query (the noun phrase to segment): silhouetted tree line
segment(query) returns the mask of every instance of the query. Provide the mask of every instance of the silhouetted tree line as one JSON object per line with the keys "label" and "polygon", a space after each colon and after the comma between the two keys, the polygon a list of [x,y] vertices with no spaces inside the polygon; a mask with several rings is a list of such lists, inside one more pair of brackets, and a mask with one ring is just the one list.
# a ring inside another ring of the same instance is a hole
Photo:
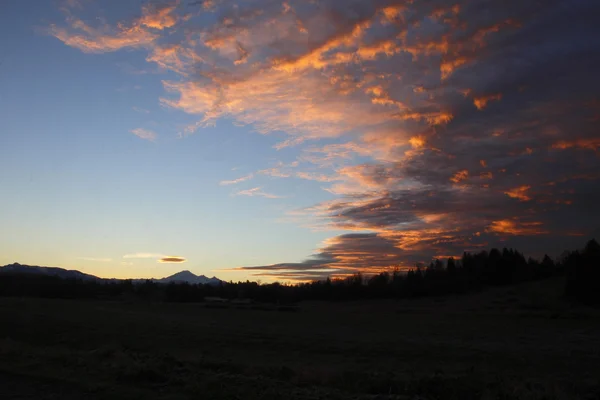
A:
{"label": "silhouetted tree line", "polygon": [[596,240],[589,241],[582,251],[576,251],[564,254],[562,258],[561,263],[567,267],[567,275],[565,291],[566,296],[572,299],[588,304],[600,304],[600,246]]}
{"label": "silhouetted tree line", "polygon": [[418,266],[406,272],[396,270],[362,278],[360,274],[341,280],[328,280],[299,285],[297,289],[302,294],[301,298],[336,300],[344,300],[358,298],[410,298],[428,296],[439,296],[451,294],[459,294],[481,290],[486,287],[507,285],[542,279],[561,274],[565,271],[564,265],[555,263],[549,256],[545,256],[541,262],[532,258],[526,259],[520,252],[510,249],[493,249],[473,254],[465,252],[461,259],[449,258],[446,262],[436,259],[427,266]]}
{"label": "silhouetted tree line", "polygon": [[566,252],[556,262],[546,255],[542,260],[528,259],[521,253],[512,249],[494,249],[473,254],[465,252],[461,259],[435,260],[428,265],[419,265],[408,271],[394,270],[370,276],[357,274],[341,279],[329,279],[293,285],[276,283],[262,284],[255,282],[223,282],[217,285],[195,285],[183,283],[159,284],[149,280],[134,284],[131,280],[115,281],[87,281],[35,275],[0,275],[0,296],[27,296],[57,298],[70,298],[121,299],[174,302],[202,302],[208,297],[228,299],[251,299],[258,302],[288,303],[306,300],[321,300],[336,301],[381,298],[408,298],[466,293],[481,290],[485,288],[538,280],[560,275],[566,275],[565,293],[569,298],[590,304],[600,304],[600,245],[593,239],[581,250]]}

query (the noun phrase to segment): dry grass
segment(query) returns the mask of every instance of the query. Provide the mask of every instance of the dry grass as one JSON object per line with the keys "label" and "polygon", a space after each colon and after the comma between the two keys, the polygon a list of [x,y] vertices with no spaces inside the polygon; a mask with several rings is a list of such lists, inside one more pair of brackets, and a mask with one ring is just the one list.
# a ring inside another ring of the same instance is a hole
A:
{"label": "dry grass", "polygon": [[0,298],[0,398],[44,398],[249,399],[573,399],[599,395],[600,359],[600,317],[596,311],[571,306],[559,300],[559,281],[548,281],[542,284],[523,285],[484,292],[472,296],[404,301],[383,301],[331,304],[305,304],[295,313],[247,309],[213,309],[198,305],[94,302]]}

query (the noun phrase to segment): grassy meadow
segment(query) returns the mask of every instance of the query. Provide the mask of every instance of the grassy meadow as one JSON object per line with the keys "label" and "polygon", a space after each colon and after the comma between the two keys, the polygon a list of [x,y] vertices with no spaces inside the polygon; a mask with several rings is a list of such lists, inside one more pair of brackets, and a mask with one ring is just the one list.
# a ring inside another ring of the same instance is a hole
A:
{"label": "grassy meadow", "polygon": [[6,298],[0,299],[0,399],[9,399],[331,399],[591,399],[600,397],[600,311],[567,304],[560,296],[564,281],[560,278],[496,289],[470,295],[395,301],[371,301],[332,303],[302,303],[296,312],[253,309],[239,307],[211,308],[204,304],[183,304]]}

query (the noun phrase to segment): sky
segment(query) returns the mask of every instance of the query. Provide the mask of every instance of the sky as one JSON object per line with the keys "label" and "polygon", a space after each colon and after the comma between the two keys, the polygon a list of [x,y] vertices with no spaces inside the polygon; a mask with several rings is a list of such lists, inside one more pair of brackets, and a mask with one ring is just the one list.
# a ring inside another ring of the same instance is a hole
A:
{"label": "sky", "polygon": [[596,0],[368,0],[191,0],[139,1],[58,0],[39,2],[5,0],[0,5],[0,265],[15,262],[71,268],[103,277],[128,278],[163,277],[183,269],[227,280],[301,281],[411,267],[417,263],[495,247],[514,247],[534,257],[556,256],[600,235],[600,78],[600,27],[596,21],[600,6]]}

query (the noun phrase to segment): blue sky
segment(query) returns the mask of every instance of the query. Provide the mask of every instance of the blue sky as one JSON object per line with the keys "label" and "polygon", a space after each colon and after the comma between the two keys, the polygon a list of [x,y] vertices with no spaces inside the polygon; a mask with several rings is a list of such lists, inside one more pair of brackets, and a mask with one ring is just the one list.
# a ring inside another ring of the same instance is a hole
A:
{"label": "blue sky", "polygon": [[[72,268],[105,277],[162,277],[183,269],[224,279],[301,280],[386,269],[494,246],[515,246],[534,257],[578,245],[599,232],[600,213],[596,210],[600,139],[596,126],[600,114],[599,85],[591,66],[600,53],[600,31],[591,17],[598,6],[594,1],[551,1],[541,10],[522,2],[490,1],[484,14],[473,1],[439,1],[409,5],[392,0],[334,2],[272,1],[127,1],[59,0],[36,3],[17,1],[1,2],[0,13],[0,183],[4,189],[0,198],[0,265],[15,262]],[[184,263],[160,263],[166,256],[178,256]]]}
{"label": "blue sky", "polygon": [[[42,31],[50,21],[64,18],[54,3],[47,2],[34,9],[19,1],[3,5],[0,47],[6,50],[0,64],[0,180],[5,189],[0,199],[2,230],[0,237],[0,265],[15,261],[28,264],[62,266],[106,276],[127,277],[164,276],[182,269],[233,279],[245,279],[247,274],[213,270],[279,262],[283,259],[301,259],[312,252],[329,233],[316,233],[292,223],[280,221],[286,212],[329,197],[312,182],[276,182],[276,178],[265,177],[259,181],[264,188],[287,197],[279,199],[233,196],[237,188],[218,183],[294,158],[272,148],[278,138],[254,133],[250,127],[235,126],[226,119],[198,134],[178,139],[178,127],[193,120],[181,112],[162,107],[158,100],[163,93],[161,82],[170,73],[128,74],[127,66],[144,65],[144,52],[126,51],[108,56],[83,54]],[[123,259],[124,255],[136,253],[180,255],[188,259],[184,265],[156,263],[156,259]],[[140,139],[129,131],[139,127],[156,132],[158,137],[155,142]],[[244,188],[260,186],[256,182]]]}

